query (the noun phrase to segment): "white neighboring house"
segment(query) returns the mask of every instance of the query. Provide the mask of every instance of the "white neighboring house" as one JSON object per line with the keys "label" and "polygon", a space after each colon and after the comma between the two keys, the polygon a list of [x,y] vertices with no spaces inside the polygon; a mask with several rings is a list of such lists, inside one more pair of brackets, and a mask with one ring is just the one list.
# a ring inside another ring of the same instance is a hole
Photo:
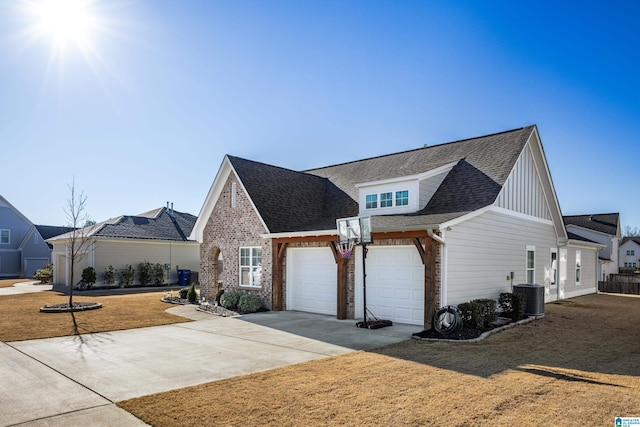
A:
{"label": "white neighboring house", "polygon": [[635,236],[633,237],[624,237],[621,244],[619,248],[619,253],[618,264],[620,268],[631,268],[635,269],[640,268],[640,237]]}
{"label": "white neighboring house", "polygon": [[619,247],[621,240],[620,213],[608,213],[606,214],[596,214],[565,216],[563,218],[567,232],[588,240],[603,245],[603,248],[598,251],[598,271],[597,276],[599,281],[607,281],[610,274],[617,274],[619,265],[618,257],[619,253]]}
{"label": "white neighboring house", "polygon": [[[122,216],[87,227],[79,231],[78,235],[84,233],[90,240],[86,252],[74,267],[74,286],[80,281],[83,269],[90,266],[95,268],[97,275],[96,285],[104,285],[103,275],[106,268],[110,265],[119,270],[130,264],[137,271],[138,265],[143,262],[158,263],[166,266],[168,274],[164,277],[170,283],[178,283],[177,268],[198,272],[200,263],[198,242],[188,239],[196,220],[195,216],[164,207],[134,216]],[[54,284],[69,286],[70,278],[70,265],[67,246],[70,232],[47,240],[53,247]],[[138,283],[136,273],[134,284]],[[116,274],[116,285],[118,279]]]}
{"label": "white neighboring house", "polygon": [[[374,243],[366,245],[367,308],[380,318],[429,328],[436,308],[482,298],[497,299],[500,293],[510,291],[512,284],[531,283],[545,286],[545,302],[597,292],[597,252],[603,245],[567,234],[536,125],[520,129],[304,171],[297,171],[226,155],[202,207],[191,237],[201,243],[201,292],[210,299],[214,294],[216,284],[221,280],[226,288],[259,295],[271,310],[294,310],[333,315],[340,319],[363,317],[362,248],[357,246],[349,260],[341,257],[337,245],[336,218],[370,216]],[[254,277],[259,268],[260,281],[250,279]],[[219,267],[224,258],[224,271]]]}

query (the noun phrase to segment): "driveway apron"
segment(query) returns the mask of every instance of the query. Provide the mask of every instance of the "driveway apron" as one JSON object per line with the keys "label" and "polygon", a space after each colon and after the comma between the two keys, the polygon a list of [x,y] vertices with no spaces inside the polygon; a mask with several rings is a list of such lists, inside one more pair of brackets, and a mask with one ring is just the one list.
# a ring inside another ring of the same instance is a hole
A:
{"label": "driveway apron", "polygon": [[276,368],[406,340],[417,330],[415,326],[399,325],[375,331],[355,328],[355,321],[340,321],[330,317],[293,312],[271,312],[231,318],[213,316],[201,321],[129,330],[0,344],[0,425],[8,425],[29,422],[25,425],[99,425],[100,413],[107,420],[109,416],[124,417],[120,425],[144,425],[138,419],[116,407],[113,402]]}

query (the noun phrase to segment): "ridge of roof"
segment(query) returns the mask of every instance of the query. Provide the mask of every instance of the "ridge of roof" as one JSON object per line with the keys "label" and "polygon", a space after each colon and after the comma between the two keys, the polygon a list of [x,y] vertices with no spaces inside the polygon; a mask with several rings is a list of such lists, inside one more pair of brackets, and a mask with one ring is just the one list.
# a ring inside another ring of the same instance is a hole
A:
{"label": "ridge of roof", "polygon": [[432,149],[438,147],[442,148],[442,147],[455,144],[473,141],[474,140],[495,137],[500,135],[522,131],[529,128],[533,129],[537,125],[533,124],[527,126],[480,136],[451,141],[443,143],[415,148],[401,151],[374,156],[335,164],[306,169],[300,172],[307,173],[313,171],[331,168],[377,159],[420,151]]}
{"label": "ridge of roof", "polygon": [[454,212],[469,212],[493,203],[519,156],[536,129],[535,125],[409,150],[347,162],[321,168],[298,171],[226,154],[227,160],[249,195],[268,232],[275,233],[333,228],[336,218],[358,215],[358,183],[409,176],[429,171],[453,161],[457,162],[427,206],[422,206],[417,215],[435,215],[439,218]]}

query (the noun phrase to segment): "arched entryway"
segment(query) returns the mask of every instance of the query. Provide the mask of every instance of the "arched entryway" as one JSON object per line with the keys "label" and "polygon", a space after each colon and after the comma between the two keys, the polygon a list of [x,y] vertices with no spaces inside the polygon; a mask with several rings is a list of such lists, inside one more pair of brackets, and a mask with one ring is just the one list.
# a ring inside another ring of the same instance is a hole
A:
{"label": "arched entryway", "polygon": [[206,281],[202,287],[201,292],[204,292],[204,297],[208,300],[214,299],[218,290],[218,284],[221,280],[221,275],[223,268],[222,254],[219,246],[214,246],[209,249],[207,256],[206,275]]}

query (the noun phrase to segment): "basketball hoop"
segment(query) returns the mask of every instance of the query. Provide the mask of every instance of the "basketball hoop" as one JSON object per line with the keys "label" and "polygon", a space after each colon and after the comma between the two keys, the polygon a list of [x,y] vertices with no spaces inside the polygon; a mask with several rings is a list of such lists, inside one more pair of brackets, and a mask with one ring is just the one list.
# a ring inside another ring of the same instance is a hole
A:
{"label": "basketball hoop", "polygon": [[351,256],[353,248],[355,244],[354,240],[351,239],[345,242],[339,242],[338,245],[338,249],[343,259],[349,259]]}

